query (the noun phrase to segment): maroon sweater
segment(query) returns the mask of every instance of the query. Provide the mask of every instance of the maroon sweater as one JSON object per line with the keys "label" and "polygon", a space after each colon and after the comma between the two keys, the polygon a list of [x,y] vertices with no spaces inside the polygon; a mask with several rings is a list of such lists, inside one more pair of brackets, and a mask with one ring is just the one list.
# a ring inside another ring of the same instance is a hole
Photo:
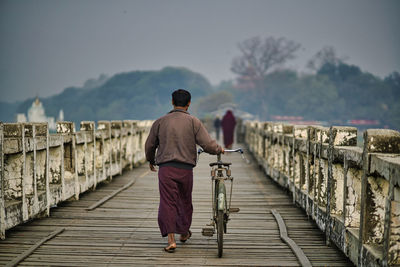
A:
{"label": "maroon sweater", "polygon": [[201,121],[184,110],[175,109],[155,121],[152,126],[148,137],[145,144],[146,159],[153,165],[157,165],[169,162],[175,162],[187,164],[195,166],[197,157],[196,144],[200,145],[206,153],[215,154],[221,153],[221,147],[210,136]]}

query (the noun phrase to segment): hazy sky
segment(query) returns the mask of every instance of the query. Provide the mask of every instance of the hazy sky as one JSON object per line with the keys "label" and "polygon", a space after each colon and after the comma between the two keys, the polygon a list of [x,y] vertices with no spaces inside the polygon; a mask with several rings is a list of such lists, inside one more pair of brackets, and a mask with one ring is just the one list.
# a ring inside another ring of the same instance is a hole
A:
{"label": "hazy sky", "polygon": [[88,78],[96,78],[101,74],[112,75],[116,73],[137,70],[157,70],[167,66],[183,66],[202,74],[214,84],[235,77],[230,71],[231,60],[238,54],[237,43],[256,35],[263,36],[285,37],[301,43],[303,48],[298,54],[298,58],[287,65],[303,71],[308,60],[323,47],[327,45],[333,46],[340,56],[349,56],[348,63],[359,65],[364,70],[383,77],[394,71],[400,71],[400,1],[377,0],[287,0],[265,1],[203,0],[194,1],[182,0],[107,1],[93,0],[25,0],[0,0],[0,101],[22,100],[37,95],[44,97],[58,93],[68,86],[81,86]]}

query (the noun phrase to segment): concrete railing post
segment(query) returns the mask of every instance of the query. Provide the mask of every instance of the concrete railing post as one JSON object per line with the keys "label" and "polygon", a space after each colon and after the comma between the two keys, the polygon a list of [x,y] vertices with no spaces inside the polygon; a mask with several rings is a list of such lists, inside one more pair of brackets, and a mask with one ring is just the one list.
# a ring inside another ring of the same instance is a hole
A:
{"label": "concrete railing post", "polygon": [[50,216],[51,199],[50,196],[50,179],[49,174],[50,176],[49,167],[49,155],[50,157],[49,150],[49,128],[47,124],[46,131],[46,160],[45,167],[46,185],[46,216]]}
{"label": "concrete railing post", "polygon": [[[345,176],[344,171],[347,167],[345,156],[343,160],[343,167],[335,161],[335,147],[353,146],[357,146],[357,128],[351,127],[341,127],[333,126],[329,128],[329,135],[328,160],[327,185],[326,202],[327,203],[326,208],[327,213],[325,230],[326,228],[326,239],[328,245],[332,238],[331,235],[334,227],[332,217],[332,215],[340,215],[344,216],[344,210],[345,196],[344,192],[346,187]],[[325,137],[321,137],[321,145],[324,141]]]}
{"label": "concrete railing post", "polygon": [[123,170],[122,161],[122,121],[112,121],[111,123],[112,135],[114,138],[116,144],[113,146],[115,149],[115,160],[118,167],[119,174],[122,174],[122,168]]}
{"label": "concrete railing post", "polygon": [[[400,133],[396,131],[385,129],[369,129],[364,134],[363,167],[361,194],[361,209],[360,220],[359,243],[359,266],[367,266],[372,257],[371,251],[378,250],[382,251],[383,256],[382,261],[383,265],[394,264],[400,264],[400,259],[399,255],[400,251],[400,240],[399,236],[400,225],[398,217],[392,220],[392,216],[399,216],[400,210],[393,212],[393,210],[399,202],[396,203],[394,196],[395,192],[395,184],[399,188],[398,182],[399,177],[392,176],[392,168],[389,164],[389,170],[380,171],[379,161],[379,157],[373,162],[371,158],[379,153],[385,153],[387,158],[391,154],[400,154]],[[394,243],[390,242],[394,236]]]}
{"label": "concrete railing post", "polygon": [[303,187],[303,182],[305,178],[304,157],[305,153],[301,151],[301,147],[306,147],[308,131],[307,126],[301,125],[294,125],[293,130],[293,139],[292,150],[293,158],[292,165],[293,171],[292,173],[293,177],[292,177],[295,189],[294,194],[294,200],[300,203],[304,203],[302,205],[305,209],[308,215],[310,214],[309,201],[309,197],[305,198],[304,202],[297,197],[301,195],[302,190],[308,192],[309,188],[307,187]]}
{"label": "concrete railing post", "polygon": [[[75,199],[79,199],[79,195],[81,191],[80,188],[77,164],[77,156],[76,143],[75,126],[73,122],[68,122],[64,121],[62,122],[57,122],[56,126],[57,130],[57,136],[59,140],[59,148],[55,147],[51,150],[57,151],[58,150],[60,154],[60,175],[59,173],[60,180],[57,182],[61,184],[61,196],[54,196],[55,205],[59,198],[64,200],[68,198],[66,179],[65,175],[66,171],[65,161],[67,160],[68,168],[70,175],[72,179],[71,183],[73,184],[73,194]],[[53,174],[57,166],[49,167],[53,169]],[[58,194],[56,191],[50,190],[54,193]],[[53,185],[56,188],[57,183]],[[52,179],[56,181],[58,179]],[[68,151],[65,150],[68,149]]]}
{"label": "concrete railing post", "polygon": [[132,129],[133,139],[133,153],[134,153],[133,157],[133,161],[132,165],[133,167],[137,165],[139,162],[139,155],[138,157],[139,149],[139,128],[138,123],[137,121],[133,121],[132,123],[133,131]]}
{"label": "concrete railing post", "polygon": [[[306,155],[306,158],[302,157],[301,162],[302,168],[306,170],[303,176],[301,171],[300,182],[301,186],[305,188],[307,198],[311,200],[312,205],[310,205],[310,201],[308,201],[308,209],[312,209],[308,212],[314,220],[315,218],[316,208],[318,201],[319,190],[318,189],[315,175],[316,171],[315,165],[317,154],[315,150],[316,149],[316,145],[314,141],[315,134],[314,129],[311,125],[307,129]],[[314,161],[313,167],[314,167],[311,171],[311,159],[314,158],[313,163]],[[312,192],[312,198],[310,198],[310,192]],[[316,153],[311,153],[314,151]]]}
{"label": "concrete railing post", "polygon": [[[104,149],[103,153],[104,161],[103,167],[106,179],[110,181],[112,180],[112,139],[111,126],[111,122],[107,121],[98,121],[98,130],[99,130],[103,131],[104,135],[102,135],[102,141]],[[108,160],[108,164],[107,166],[107,162]]]}
{"label": "concrete railing post", "polygon": [[92,121],[82,121],[80,124],[80,134],[82,134],[84,139],[84,159],[85,179],[86,183],[85,188],[90,188],[95,189],[97,183],[96,168],[96,138],[95,123]]}
{"label": "concrete railing post", "polygon": [[4,178],[5,180],[4,169],[4,153],[3,148],[4,144],[3,139],[4,141],[4,125],[1,121],[0,124],[0,239],[5,239],[5,232],[6,228],[5,221],[5,208],[4,189],[5,183]]}
{"label": "concrete railing post", "polygon": [[136,144],[137,136],[137,122],[133,120],[124,120],[123,123],[123,128],[125,132],[124,136],[125,134],[126,141],[123,148],[125,164],[131,169],[135,166],[135,156],[136,152],[139,148],[137,142]]}
{"label": "concrete railing post", "polygon": [[152,121],[125,121],[123,125],[121,121],[115,121],[111,124],[107,121],[100,121],[96,132],[95,123],[83,121],[79,132],[75,132],[75,125],[71,122],[57,122],[57,134],[50,134],[47,123],[0,123],[0,238],[5,239],[6,230],[33,218],[50,214],[51,208],[61,202],[71,198],[79,199],[79,194],[94,187],[108,176],[110,180],[113,175],[121,174],[124,168],[144,161],[144,153],[143,146],[151,125]]}
{"label": "concrete railing post", "polygon": [[[269,122],[264,124],[264,131],[260,131],[260,122],[246,122],[246,141],[250,150],[264,169],[265,173],[281,185],[293,191],[293,201],[299,203],[313,218],[321,230],[325,231],[327,243],[331,241],[337,245],[351,260],[355,264],[361,266],[395,266],[400,265],[400,133],[392,130],[369,130],[365,133],[364,150],[357,146],[357,129],[353,127],[341,127],[333,126],[329,128],[317,126],[293,126],[291,139],[285,139],[285,126]],[[290,150],[291,156],[287,157]],[[286,167],[288,161],[290,166]]]}

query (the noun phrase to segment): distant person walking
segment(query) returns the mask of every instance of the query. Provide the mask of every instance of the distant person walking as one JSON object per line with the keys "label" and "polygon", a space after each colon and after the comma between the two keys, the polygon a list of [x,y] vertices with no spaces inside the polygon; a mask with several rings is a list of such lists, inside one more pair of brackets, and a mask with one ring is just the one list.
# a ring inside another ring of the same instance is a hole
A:
{"label": "distant person walking", "polygon": [[216,134],[216,140],[219,140],[220,138],[220,133],[221,121],[218,115],[214,121],[214,126]]}
{"label": "distant person walking", "polygon": [[235,117],[234,116],[231,110],[228,110],[224,116],[221,122],[221,124],[223,131],[223,139],[225,148],[231,149],[229,148],[231,148],[234,141],[234,131],[236,123]]}
{"label": "distant person walking", "polygon": [[190,104],[191,97],[190,92],[180,89],[173,92],[172,97],[173,110],[155,121],[152,126],[148,137],[145,144],[145,148],[146,158],[149,162],[149,166],[152,171],[156,171],[155,165],[159,165],[159,170],[158,174],[160,199],[158,214],[158,223],[162,237],[168,236],[168,245],[163,249],[167,252],[174,252],[176,248],[175,233],[180,234],[180,242],[186,242],[191,236],[190,225],[191,227],[193,208],[192,203],[193,169],[196,164],[197,155],[196,144],[200,145],[207,153],[214,154],[224,153],[224,149],[217,144],[209,135],[201,121],[187,112]]}

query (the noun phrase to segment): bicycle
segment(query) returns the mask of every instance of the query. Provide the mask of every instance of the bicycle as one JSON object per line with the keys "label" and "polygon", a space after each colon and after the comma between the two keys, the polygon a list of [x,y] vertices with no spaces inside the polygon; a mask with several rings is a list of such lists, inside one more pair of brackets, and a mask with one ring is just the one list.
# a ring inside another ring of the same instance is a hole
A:
{"label": "bicycle", "polygon": [[[233,163],[222,162],[220,153],[217,157],[217,161],[209,164],[211,168],[212,201],[213,216],[209,225],[202,229],[202,235],[207,236],[213,236],[216,230],[217,234],[218,252],[218,257],[222,257],[223,251],[223,237],[224,233],[227,233],[227,224],[230,219],[229,218],[230,213],[239,212],[240,208],[232,208],[231,205],[233,182],[233,178],[231,175],[230,165]],[[227,198],[225,181],[230,181],[231,187],[230,185],[229,202]],[[225,153],[237,152],[241,153],[243,159],[243,151],[240,147],[239,149],[229,150],[225,150]],[[200,147],[197,154],[200,155],[203,151]]]}

